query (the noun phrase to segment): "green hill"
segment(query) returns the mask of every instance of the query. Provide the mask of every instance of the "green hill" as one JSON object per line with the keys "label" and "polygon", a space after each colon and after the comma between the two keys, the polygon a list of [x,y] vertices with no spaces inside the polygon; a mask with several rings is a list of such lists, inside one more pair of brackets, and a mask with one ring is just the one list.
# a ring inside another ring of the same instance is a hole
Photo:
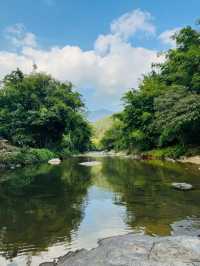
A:
{"label": "green hill", "polygon": [[100,143],[100,142],[104,135],[106,131],[110,129],[112,127],[113,123],[113,117],[111,116],[107,116],[103,118],[96,121],[97,122],[92,123],[93,132],[93,136],[92,140],[94,144],[98,147]]}

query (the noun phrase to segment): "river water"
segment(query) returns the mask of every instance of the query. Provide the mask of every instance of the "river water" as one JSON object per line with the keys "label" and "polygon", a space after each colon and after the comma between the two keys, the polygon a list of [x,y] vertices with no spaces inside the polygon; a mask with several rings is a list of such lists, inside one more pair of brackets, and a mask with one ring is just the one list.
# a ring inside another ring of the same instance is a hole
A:
{"label": "river water", "polygon": [[[183,221],[195,221],[200,226],[200,171],[197,165],[193,165],[156,161],[136,161],[125,158],[95,158],[102,163],[88,168],[78,163],[95,160],[92,158],[82,158],[70,158],[58,166],[52,166],[45,164],[0,173],[0,266],[36,266],[45,261],[51,261],[65,254],[69,251],[84,248],[90,249],[97,246],[97,240],[107,237],[132,232],[144,231],[146,234],[163,236],[173,234],[172,226]],[[185,192],[175,190],[169,185],[173,182],[188,182],[194,186],[194,190]]]}

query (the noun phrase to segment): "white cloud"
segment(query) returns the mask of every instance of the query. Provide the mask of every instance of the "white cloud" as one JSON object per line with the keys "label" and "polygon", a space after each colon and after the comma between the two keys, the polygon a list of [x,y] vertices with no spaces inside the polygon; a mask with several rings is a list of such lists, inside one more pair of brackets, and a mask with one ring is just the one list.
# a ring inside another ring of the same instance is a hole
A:
{"label": "white cloud", "polygon": [[29,32],[26,32],[26,30],[23,24],[18,23],[5,29],[5,35],[7,39],[11,42],[14,47],[22,47],[26,46],[31,47],[37,47],[37,44],[36,37],[33,33]]}
{"label": "white cloud", "polygon": [[167,30],[160,34],[158,38],[159,38],[160,41],[164,44],[168,45],[172,47],[176,47],[176,42],[173,38],[174,34],[178,33],[180,30],[180,28],[176,28],[168,30]]}
{"label": "white cloud", "polygon": [[111,33],[120,37],[126,40],[138,31],[142,31],[147,33],[150,34],[155,34],[156,30],[154,25],[152,22],[153,18],[149,12],[144,12],[139,9],[137,9],[123,15],[112,23],[111,26]]}
{"label": "white cloud", "polygon": [[[150,71],[152,62],[160,62],[164,58],[157,58],[157,51],[139,47],[135,47],[128,42],[128,38],[132,36],[137,31],[141,30],[150,33],[154,33],[156,28],[149,22],[151,17],[149,13],[137,10],[126,14],[111,24],[111,32],[107,35],[100,35],[97,39],[92,50],[84,51],[79,47],[67,45],[63,47],[52,47],[48,50],[39,49],[34,37],[28,33],[23,34],[23,41],[19,41],[22,48],[19,53],[13,53],[5,51],[0,51],[0,75],[2,76],[17,67],[21,68],[25,73],[29,73],[32,69],[33,61],[37,64],[39,71],[44,71],[51,74],[56,78],[60,80],[68,80],[75,84],[76,88],[94,88],[94,100],[101,102],[103,107],[104,104],[114,105],[119,102],[122,95],[127,89],[138,86],[138,82],[142,75]],[[18,36],[21,36],[21,32],[25,32],[19,27],[13,27],[8,31],[19,40]],[[137,20],[138,16],[141,19]]]}

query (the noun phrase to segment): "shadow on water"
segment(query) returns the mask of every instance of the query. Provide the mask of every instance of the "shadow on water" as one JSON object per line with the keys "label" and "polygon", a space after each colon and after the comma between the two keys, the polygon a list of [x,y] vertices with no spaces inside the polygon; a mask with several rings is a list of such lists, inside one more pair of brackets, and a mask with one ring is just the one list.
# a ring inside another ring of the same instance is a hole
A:
{"label": "shadow on water", "polygon": [[[200,191],[200,173],[198,166],[156,161],[144,162],[121,158],[97,158],[102,164],[92,167],[86,167],[79,165],[79,161],[94,160],[90,158],[73,158],[67,160],[58,166],[42,165],[0,173],[0,251],[2,259],[9,261],[24,254],[35,256],[43,251],[50,252],[49,248],[58,244],[64,247],[64,251],[70,250],[71,243],[75,241],[79,248],[85,247],[84,242],[93,247],[94,240],[98,240],[99,235],[106,237],[111,233],[122,232],[130,232],[136,229],[143,229],[147,234],[166,235],[171,235],[171,224],[188,218],[200,220],[200,207],[199,203]],[[192,184],[196,189],[185,192],[175,190],[169,185],[173,182],[187,182]],[[12,265],[39,265],[18,262]],[[61,256],[56,249],[56,256]]]}

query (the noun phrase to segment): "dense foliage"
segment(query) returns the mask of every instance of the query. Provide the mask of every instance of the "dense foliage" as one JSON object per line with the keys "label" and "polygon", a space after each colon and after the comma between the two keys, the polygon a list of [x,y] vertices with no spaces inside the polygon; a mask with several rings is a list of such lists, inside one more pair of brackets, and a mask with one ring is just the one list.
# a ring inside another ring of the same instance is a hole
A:
{"label": "dense foliage", "polygon": [[158,65],[154,65],[150,74],[146,75],[140,85],[138,90],[133,89],[126,93],[123,98],[124,104],[124,111],[117,116],[121,123],[116,125],[106,133],[102,141],[104,148],[124,149],[145,151],[157,148],[175,147],[183,152],[185,147],[192,145],[198,146],[200,143],[200,50],[200,33],[196,30],[189,27],[185,27],[173,37],[176,41],[176,48],[169,50],[166,54],[166,58],[164,63]]}
{"label": "dense foliage", "polygon": [[25,75],[18,69],[4,78],[0,92],[0,136],[8,140],[13,144],[20,147],[45,148],[60,150],[75,151],[83,151],[88,149],[90,144],[90,128],[87,122],[84,118],[83,113],[84,105],[78,92],[73,91],[72,84],[70,83],[65,83],[55,80],[50,76],[43,73],[33,73],[29,75]]}

